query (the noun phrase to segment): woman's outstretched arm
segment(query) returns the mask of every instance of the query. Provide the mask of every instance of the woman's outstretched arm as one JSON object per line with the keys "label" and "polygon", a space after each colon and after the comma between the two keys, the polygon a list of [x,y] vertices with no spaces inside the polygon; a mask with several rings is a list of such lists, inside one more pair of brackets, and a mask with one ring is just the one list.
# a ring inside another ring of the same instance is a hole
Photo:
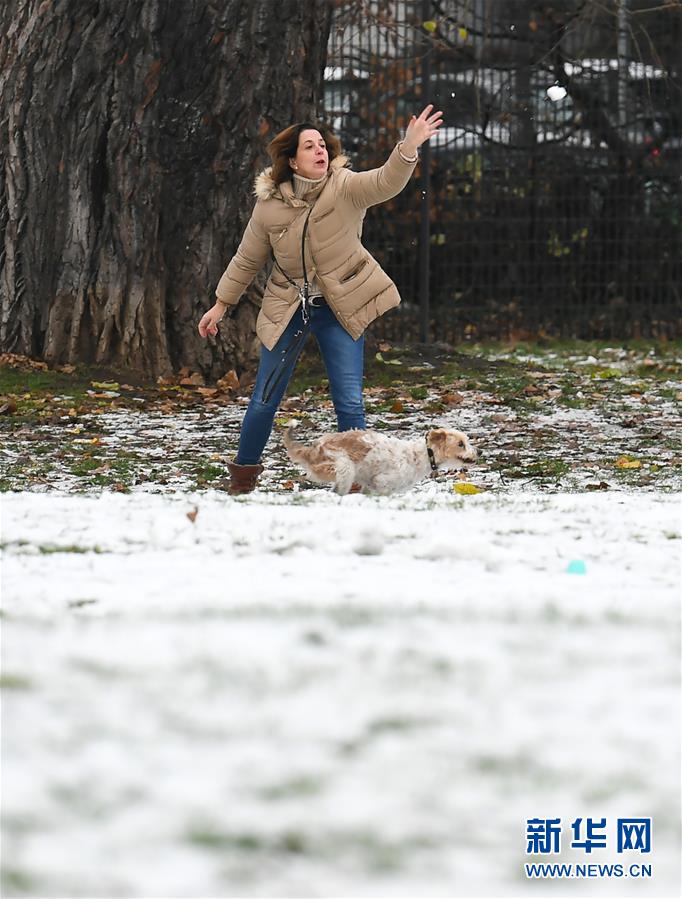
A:
{"label": "woman's outstretched arm", "polygon": [[267,232],[260,220],[255,208],[253,213],[246,227],[244,234],[235,254],[220,279],[216,289],[216,296],[219,302],[226,306],[230,306],[236,304],[267,261],[270,251],[270,244]]}
{"label": "woman's outstretched arm", "polygon": [[347,169],[343,190],[344,194],[356,206],[364,208],[383,202],[397,195],[405,187],[413,173],[418,160],[417,149],[437,131],[442,122],[442,111],[431,114],[433,105],[429,104],[418,117],[412,116],[403,140],[399,141],[386,162],[380,167],[364,172],[353,172]]}

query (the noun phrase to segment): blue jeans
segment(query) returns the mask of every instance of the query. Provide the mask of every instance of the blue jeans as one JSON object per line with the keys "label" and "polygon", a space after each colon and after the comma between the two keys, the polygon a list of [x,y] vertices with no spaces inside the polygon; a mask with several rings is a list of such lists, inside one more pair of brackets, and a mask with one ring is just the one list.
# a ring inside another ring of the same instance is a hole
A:
{"label": "blue jeans", "polygon": [[[300,305],[273,350],[262,347],[257,377],[252,396],[243,420],[236,464],[258,464],[272,429],[275,416],[307,337],[302,341],[296,350],[292,349],[283,357],[284,351],[296,341],[295,333],[304,327]],[[339,431],[365,428],[364,406],[362,392],[363,374],[364,334],[355,341],[338,321],[330,308],[325,304],[318,308],[310,308],[308,328],[316,337],[328,376]],[[266,385],[270,395],[263,397]]]}

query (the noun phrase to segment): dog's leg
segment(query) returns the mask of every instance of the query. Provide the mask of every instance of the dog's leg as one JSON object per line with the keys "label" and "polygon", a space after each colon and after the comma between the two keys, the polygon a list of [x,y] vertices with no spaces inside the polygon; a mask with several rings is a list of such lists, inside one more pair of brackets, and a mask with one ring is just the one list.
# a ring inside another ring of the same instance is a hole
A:
{"label": "dog's leg", "polygon": [[352,461],[347,458],[342,457],[335,460],[335,466],[336,470],[335,479],[335,490],[338,495],[347,495],[350,491],[355,478],[355,466]]}
{"label": "dog's leg", "polygon": [[396,490],[395,476],[391,474],[377,474],[374,478],[371,487],[371,492],[381,495],[390,495]]}
{"label": "dog's leg", "polygon": [[336,466],[332,463],[321,463],[315,465],[309,466],[307,470],[308,477],[314,482],[323,484],[326,483],[334,483],[336,476]]}

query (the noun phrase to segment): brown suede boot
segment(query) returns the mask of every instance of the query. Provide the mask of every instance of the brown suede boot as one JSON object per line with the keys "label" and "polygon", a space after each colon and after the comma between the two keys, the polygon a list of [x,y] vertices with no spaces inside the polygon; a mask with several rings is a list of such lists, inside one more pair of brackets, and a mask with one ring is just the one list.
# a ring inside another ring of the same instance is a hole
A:
{"label": "brown suede boot", "polygon": [[228,492],[233,495],[247,493],[251,492],[255,489],[258,477],[265,468],[260,464],[252,465],[241,465],[234,462],[226,462],[230,473],[230,481],[228,487]]}

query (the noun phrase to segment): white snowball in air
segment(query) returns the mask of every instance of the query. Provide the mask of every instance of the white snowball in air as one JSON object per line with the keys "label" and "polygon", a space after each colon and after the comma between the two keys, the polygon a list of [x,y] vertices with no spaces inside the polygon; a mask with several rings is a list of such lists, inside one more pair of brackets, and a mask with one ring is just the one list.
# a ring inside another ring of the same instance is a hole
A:
{"label": "white snowball in air", "polygon": [[551,85],[547,90],[547,94],[550,100],[554,102],[562,99],[566,96],[567,92],[565,88],[561,86],[557,85]]}

